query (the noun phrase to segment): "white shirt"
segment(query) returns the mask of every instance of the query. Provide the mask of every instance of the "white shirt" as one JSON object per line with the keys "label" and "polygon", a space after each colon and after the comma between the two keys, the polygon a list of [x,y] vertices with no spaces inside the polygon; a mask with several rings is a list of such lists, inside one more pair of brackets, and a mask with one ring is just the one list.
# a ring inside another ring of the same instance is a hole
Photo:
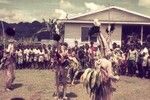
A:
{"label": "white shirt", "polygon": [[8,51],[11,55],[14,51],[14,45],[13,44],[9,44],[7,49],[6,50],[7,53]]}
{"label": "white shirt", "polygon": [[141,52],[142,55],[143,53],[148,54],[148,49],[145,47]]}
{"label": "white shirt", "polygon": [[20,48],[17,55],[19,56],[22,56],[22,50]]}
{"label": "white shirt", "polygon": [[30,53],[29,49],[25,49],[24,52],[24,54],[29,55],[29,51]]}
{"label": "white shirt", "polygon": [[39,62],[43,62],[44,60],[44,52],[43,51],[39,51]]}
{"label": "white shirt", "polygon": [[39,54],[40,52],[40,50],[38,49],[33,49],[33,53],[35,54]]}

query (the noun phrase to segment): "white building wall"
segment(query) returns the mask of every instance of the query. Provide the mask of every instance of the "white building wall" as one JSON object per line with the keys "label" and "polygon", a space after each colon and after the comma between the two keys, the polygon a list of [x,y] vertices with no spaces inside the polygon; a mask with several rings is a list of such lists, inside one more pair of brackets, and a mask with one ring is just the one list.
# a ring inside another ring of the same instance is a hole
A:
{"label": "white building wall", "polygon": [[[115,29],[113,33],[112,32],[111,37],[112,43],[115,42],[120,45],[121,45],[121,41],[122,31],[122,25],[115,25]],[[105,24],[106,25],[102,25],[101,27],[101,31],[104,35],[105,39],[106,37],[107,39],[108,35],[106,32],[106,28],[109,26]]]}
{"label": "white building wall", "polygon": [[[93,25],[91,24],[65,24],[65,36],[64,41],[68,43],[70,44],[68,45],[74,45],[74,41],[77,40],[81,45],[85,43],[89,43],[87,42],[81,42],[81,28],[84,27],[90,27]],[[113,33],[112,34],[112,42],[117,42],[119,45],[121,42],[121,38],[122,26],[120,25],[115,25],[115,29]],[[106,32],[106,29],[108,25],[102,25],[101,27],[101,31],[104,35],[106,38],[108,36]]]}
{"label": "white building wall", "polygon": [[[91,24],[65,24],[65,32],[64,41],[68,43],[70,44],[68,45],[74,45],[74,41],[76,40],[80,43],[78,44],[82,44],[81,45],[85,43],[83,41],[82,43],[81,40],[81,28],[84,27],[90,27],[93,25]],[[86,42],[87,43],[86,41],[85,44]]]}

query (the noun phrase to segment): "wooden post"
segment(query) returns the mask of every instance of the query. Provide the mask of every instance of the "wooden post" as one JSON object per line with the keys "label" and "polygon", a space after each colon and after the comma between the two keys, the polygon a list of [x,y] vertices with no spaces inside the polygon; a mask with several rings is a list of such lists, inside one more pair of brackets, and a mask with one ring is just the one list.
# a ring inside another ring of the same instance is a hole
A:
{"label": "wooden post", "polygon": [[56,80],[55,78],[56,82],[56,95],[59,99],[59,72],[58,63],[56,67],[55,65],[56,69],[55,74]]}
{"label": "wooden post", "polygon": [[[59,61],[56,62],[58,63],[55,65],[55,71],[56,75],[55,73],[56,77],[56,80],[55,78],[56,82],[56,95],[58,99],[59,97],[59,91],[60,93],[59,88],[59,84],[60,86],[59,82],[59,78],[60,68]],[[57,41],[57,53],[59,49],[59,43]],[[57,61],[58,59],[57,57]],[[55,59],[55,60],[56,60],[56,59]]]}
{"label": "wooden post", "polygon": [[105,51],[106,48],[103,41],[102,40],[101,36],[99,35],[102,33],[98,33],[98,39],[99,43],[101,46],[101,53],[104,58],[106,52]]}
{"label": "wooden post", "polygon": [[141,45],[143,45],[143,24],[141,27]]}

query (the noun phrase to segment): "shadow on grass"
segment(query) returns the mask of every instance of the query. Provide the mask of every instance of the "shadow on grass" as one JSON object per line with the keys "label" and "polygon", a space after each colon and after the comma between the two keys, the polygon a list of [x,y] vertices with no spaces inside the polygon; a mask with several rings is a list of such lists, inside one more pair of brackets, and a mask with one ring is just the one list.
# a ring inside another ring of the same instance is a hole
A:
{"label": "shadow on grass", "polygon": [[116,88],[112,87],[111,90],[112,88],[112,92],[116,92]]}
{"label": "shadow on grass", "polygon": [[[16,84],[12,84],[12,90],[22,87],[22,84],[20,83],[14,83]],[[19,98],[19,100],[20,100],[20,99]]]}
{"label": "shadow on grass", "polygon": [[66,94],[66,95],[69,99],[74,98],[78,97],[77,96],[75,93],[71,92],[69,93]]}
{"label": "shadow on grass", "polygon": [[11,99],[9,100],[25,100],[25,99],[20,97],[16,97]]}
{"label": "shadow on grass", "polygon": [[[71,92],[66,94],[67,99],[63,99],[64,100],[72,100],[72,99],[77,97],[77,95],[75,93]],[[61,92],[60,91],[59,96],[60,98],[63,98],[63,93]],[[54,92],[53,97],[57,97],[56,92],[55,94]],[[62,100],[62,99],[61,99],[61,100]]]}

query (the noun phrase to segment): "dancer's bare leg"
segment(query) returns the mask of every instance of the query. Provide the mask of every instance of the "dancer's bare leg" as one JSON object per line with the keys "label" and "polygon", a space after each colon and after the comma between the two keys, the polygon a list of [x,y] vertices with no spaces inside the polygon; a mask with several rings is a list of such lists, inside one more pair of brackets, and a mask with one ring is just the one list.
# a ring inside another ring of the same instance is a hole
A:
{"label": "dancer's bare leg", "polygon": [[67,96],[66,95],[67,89],[66,85],[63,85],[63,93],[64,91],[63,95],[63,99],[67,100]]}
{"label": "dancer's bare leg", "polygon": [[12,76],[9,70],[6,70],[6,77],[5,90],[7,91],[11,91],[11,86],[13,79],[12,81]]}

